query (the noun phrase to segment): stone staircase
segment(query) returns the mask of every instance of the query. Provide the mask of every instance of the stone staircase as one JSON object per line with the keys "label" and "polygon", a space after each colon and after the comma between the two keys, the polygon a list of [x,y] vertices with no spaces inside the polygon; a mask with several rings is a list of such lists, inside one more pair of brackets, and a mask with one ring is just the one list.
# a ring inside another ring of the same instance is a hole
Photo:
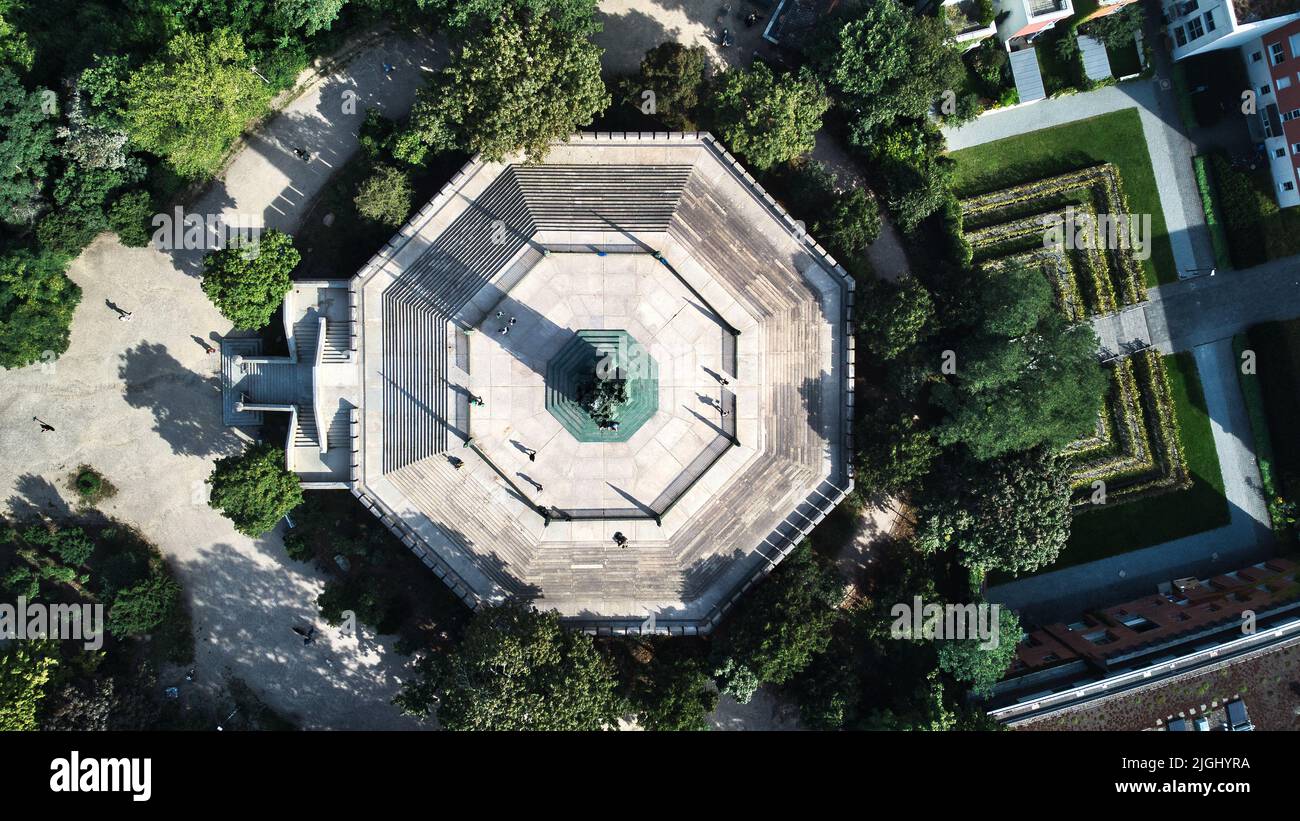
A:
{"label": "stone staircase", "polygon": [[[525,580],[535,540],[507,513],[507,509],[489,488],[466,472],[474,469],[491,470],[476,459],[466,459],[467,466],[458,472],[443,456],[435,456],[404,467],[390,474],[391,481],[427,518],[431,524],[481,572],[512,593],[522,593],[529,588]],[[473,545],[492,545],[492,552],[487,556]]]}
{"label": "stone staircase", "polygon": [[613,226],[630,231],[666,231],[693,167],[688,165],[642,166],[585,164],[575,165],[548,164],[515,166],[518,184],[538,230],[609,230]]}
{"label": "stone staircase", "polygon": [[384,343],[383,402],[385,431],[383,463],[385,474],[448,449],[448,320],[428,306],[413,304],[384,295]]}
{"label": "stone staircase", "polygon": [[326,337],[322,357],[323,363],[338,363],[350,361],[351,331],[350,322],[327,320]]}

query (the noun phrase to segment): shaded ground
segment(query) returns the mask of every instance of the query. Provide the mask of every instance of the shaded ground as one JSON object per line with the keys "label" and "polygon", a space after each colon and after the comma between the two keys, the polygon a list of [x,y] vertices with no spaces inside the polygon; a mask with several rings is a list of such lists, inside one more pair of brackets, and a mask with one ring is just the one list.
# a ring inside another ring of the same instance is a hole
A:
{"label": "shaded ground", "polygon": [[[290,627],[315,623],[322,575],[288,561],[278,533],[256,540],[241,536],[206,504],[205,480],[214,459],[242,448],[240,436],[221,425],[217,359],[205,353],[203,340],[214,340],[231,329],[199,289],[202,252],[125,248],[106,234],[71,265],[69,275],[85,292],[73,322],[70,350],[53,364],[0,373],[0,490],[9,505],[57,509],[64,477],[81,463],[96,467],[120,490],[102,506],[105,513],[137,526],[171,561],[190,598],[196,637],[196,687],[211,691],[216,701],[226,678],[244,679],[268,706],[305,727],[416,727],[389,704],[405,662],[372,636],[347,636],[326,629],[315,644],[305,647]],[[198,213],[245,213],[264,217],[268,226],[291,230],[326,180],[356,149],[355,128],[369,103],[400,114],[437,54],[423,41],[396,38],[360,51],[345,69],[319,80],[248,141],[221,179],[188,210]],[[350,90],[358,100],[355,122],[342,112]],[[295,146],[306,146],[317,158],[306,164],[290,153]],[[134,313],[131,322],[120,322],[107,301]],[[56,430],[43,434],[31,416],[39,416]],[[399,66],[390,78],[381,71],[385,61]]]}

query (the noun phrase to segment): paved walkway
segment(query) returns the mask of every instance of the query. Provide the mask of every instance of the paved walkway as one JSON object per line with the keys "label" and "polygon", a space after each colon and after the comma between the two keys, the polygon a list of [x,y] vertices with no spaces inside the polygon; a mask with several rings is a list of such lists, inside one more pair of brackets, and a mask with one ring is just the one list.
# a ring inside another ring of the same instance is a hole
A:
{"label": "paved walkway", "polygon": [[1149,291],[1149,300],[1144,306],[1153,344],[1164,352],[1180,351],[1232,336],[1257,323],[1300,317],[1300,256],[1274,260],[1253,268],[1221,272],[1214,276],[1203,275],[1189,280],[1164,285]]}
{"label": "paved walkway", "polygon": [[[197,685],[213,691],[227,672],[242,678],[270,705],[312,728],[396,728],[416,726],[390,705],[405,660],[372,638],[348,638],[328,628],[316,644],[306,648],[289,627],[318,621],[315,599],[325,578],[313,569],[287,559],[278,533],[256,540],[243,537],[205,504],[203,483],[215,458],[241,449],[241,440],[221,423],[217,359],[206,354],[203,342],[230,329],[200,290],[198,276],[202,253],[123,248],[113,236],[102,236],[72,264],[69,274],[85,291],[73,323],[70,349],[52,366],[0,372],[0,487],[10,508],[57,513],[66,508],[68,474],[83,462],[99,468],[120,490],[103,512],[135,525],[169,557],[189,594],[196,633]],[[428,44],[407,38],[365,48],[341,72],[319,80],[251,139],[220,180],[190,208],[191,212],[265,214],[268,227],[292,229],[327,177],[356,151],[356,128],[369,104],[401,114],[437,55]],[[119,322],[106,300],[135,313],[132,323]],[[289,152],[303,146],[319,155],[308,165]],[[342,113],[348,90],[357,93],[356,115]],[[55,433],[42,434],[30,418],[36,414],[55,427]],[[399,67],[390,79],[380,69],[385,61]]]}
{"label": "paved walkway", "polygon": [[989,600],[1000,602],[1020,612],[1027,620],[1040,624],[1063,620],[1100,604],[1120,602],[1152,591],[1157,583],[1188,575],[1203,577],[1237,568],[1272,555],[1271,533],[1249,423],[1236,375],[1236,360],[1230,338],[1194,348],[1231,517],[1227,526],[1158,545],[1000,585],[988,590]]}
{"label": "paved walkway", "polygon": [[1130,108],[1138,108],[1175,259],[1179,271],[1213,267],[1213,252],[1191,164],[1195,148],[1183,133],[1172,88],[1163,79],[1135,80],[1089,92],[1065,96],[990,112],[963,126],[943,130],[950,150],[954,151],[1026,133]]}

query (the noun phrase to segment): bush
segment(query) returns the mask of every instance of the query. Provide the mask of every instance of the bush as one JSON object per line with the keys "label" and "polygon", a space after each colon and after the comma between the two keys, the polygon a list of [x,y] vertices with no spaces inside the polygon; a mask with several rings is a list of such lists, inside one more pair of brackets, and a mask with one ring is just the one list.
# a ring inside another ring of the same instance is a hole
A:
{"label": "bush", "polygon": [[150,238],[149,229],[154,211],[152,199],[147,191],[140,190],[128,193],[118,198],[109,210],[107,218],[110,229],[114,231],[123,245],[130,247],[146,247]]}
{"label": "bush", "polygon": [[72,213],[50,213],[39,221],[36,232],[37,239],[42,248],[54,253],[69,257],[75,257],[91,243],[100,231],[99,227],[88,224]]}
{"label": "bush", "polygon": [[258,536],[273,529],[282,517],[303,501],[301,483],[298,476],[284,468],[284,451],[271,443],[252,446],[244,454],[220,458],[207,482],[211,488],[209,505],[231,519],[238,531],[248,536]]}
{"label": "bush", "polygon": [[403,224],[411,210],[414,193],[409,175],[389,165],[377,165],[370,177],[362,183],[354,200],[358,213],[367,219],[396,228]]}
{"label": "bush", "polygon": [[57,255],[46,253],[35,255],[25,251],[0,256],[0,368],[17,368],[48,359],[65,351],[68,347],[70,325],[74,311],[81,298],[81,289],[65,276],[65,261]]}
{"label": "bush", "polygon": [[180,586],[166,575],[156,575],[143,582],[118,593],[108,611],[107,628],[117,639],[145,635],[155,630],[174,614],[180,599]]}

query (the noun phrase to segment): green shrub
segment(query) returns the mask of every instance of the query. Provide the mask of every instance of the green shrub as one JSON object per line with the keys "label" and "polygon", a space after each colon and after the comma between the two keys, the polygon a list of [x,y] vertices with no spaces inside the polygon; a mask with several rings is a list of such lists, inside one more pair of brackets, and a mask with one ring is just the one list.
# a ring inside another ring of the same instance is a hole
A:
{"label": "green shrub", "polygon": [[1205,156],[1195,156],[1193,161],[1196,178],[1208,227],[1211,233],[1211,239],[1217,267],[1223,270],[1231,267],[1228,240],[1216,206],[1214,186]]}
{"label": "green shrub", "polygon": [[107,628],[117,639],[145,635],[155,630],[174,614],[180,599],[180,586],[166,575],[157,575],[117,594],[108,611]]}
{"label": "green shrub", "polygon": [[120,197],[110,208],[107,216],[110,229],[114,231],[123,245],[130,247],[146,247],[150,238],[149,229],[154,211],[152,199],[147,191],[140,190],[128,193]]}
{"label": "green shrub", "polygon": [[367,219],[396,228],[403,224],[411,210],[414,193],[409,175],[389,165],[378,165],[370,176],[362,183],[354,200],[358,213]]}

